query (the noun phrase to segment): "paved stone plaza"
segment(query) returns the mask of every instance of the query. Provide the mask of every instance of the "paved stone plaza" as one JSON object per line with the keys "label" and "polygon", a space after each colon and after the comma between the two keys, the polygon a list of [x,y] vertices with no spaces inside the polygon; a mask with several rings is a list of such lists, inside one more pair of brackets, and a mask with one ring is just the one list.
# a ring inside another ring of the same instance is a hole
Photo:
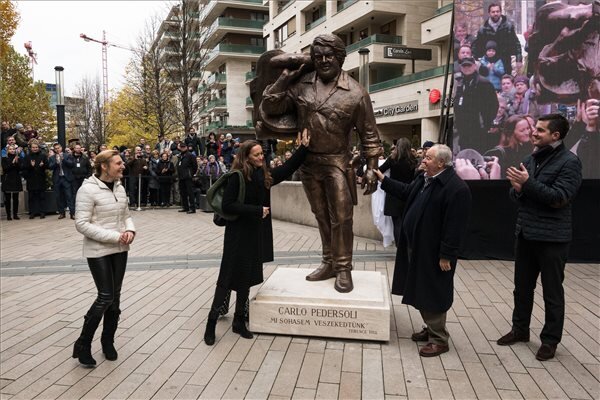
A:
{"label": "paved stone plaza", "polygon": [[[138,234],[132,248],[122,294],[122,318],[116,339],[119,361],[105,361],[100,349],[99,331],[93,344],[98,367],[84,370],[71,356],[72,346],[78,336],[85,313],[95,297],[95,287],[81,253],[81,235],[75,231],[73,222],[50,216],[44,220],[1,221],[1,282],[0,399],[122,399],[197,399],[316,399],[442,399],[545,398],[600,399],[600,266],[596,264],[569,264],[566,271],[565,288],[567,304],[564,336],[555,359],[542,363],[535,359],[544,312],[540,286],[537,290],[532,323],[532,341],[508,347],[496,346],[495,340],[510,329],[513,263],[501,261],[460,261],[455,281],[455,302],[448,316],[448,327],[452,337],[450,351],[437,358],[420,358],[417,344],[410,340],[411,332],[421,330],[420,314],[400,303],[400,297],[392,297],[391,340],[386,343],[263,335],[247,341],[231,331],[232,313],[218,321],[216,345],[209,347],[202,342],[204,324],[212,298],[222,249],[223,229],[212,225],[212,214],[185,215],[172,210],[133,212]],[[320,243],[318,229],[275,221],[274,226],[276,261],[265,266],[265,278],[277,268],[311,268],[319,265]],[[355,269],[380,271],[392,278],[395,249],[384,249],[377,241],[355,238]]]}

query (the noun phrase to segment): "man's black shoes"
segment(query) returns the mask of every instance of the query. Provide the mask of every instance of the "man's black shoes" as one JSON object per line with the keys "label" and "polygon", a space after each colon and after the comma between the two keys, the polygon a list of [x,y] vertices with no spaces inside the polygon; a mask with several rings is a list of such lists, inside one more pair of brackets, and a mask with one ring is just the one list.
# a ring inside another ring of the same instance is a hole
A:
{"label": "man's black shoes", "polygon": [[511,330],[511,331],[497,340],[497,344],[503,346],[511,345],[516,343],[519,342],[529,342],[530,338],[529,333],[523,334],[525,333],[519,333]]}

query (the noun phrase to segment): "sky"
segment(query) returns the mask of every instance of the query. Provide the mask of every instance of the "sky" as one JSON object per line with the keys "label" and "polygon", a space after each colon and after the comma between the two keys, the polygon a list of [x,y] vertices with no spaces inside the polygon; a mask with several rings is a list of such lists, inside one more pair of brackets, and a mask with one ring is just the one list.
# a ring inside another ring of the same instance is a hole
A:
{"label": "sky", "polygon": [[[102,44],[85,41],[78,36],[83,33],[92,38],[101,40],[104,29],[109,42],[126,47],[134,47],[136,39],[152,16],[157,15],[162,19],[167,15],[169,4],[167,0],[157,1],[45,1],[23,0],[16,2],[21,19],[11,43],[19,54],[27,55],[24,43],[31,41],[33,49],[37,56],[38,64],[34,66],[34,79],[55,84],[55,66],[64,66],[65,95],[70,96],[74,94],[76,86],[85,77],[102,80]],[[108,84],[110,92],[123,86],[125,67],[133,54],[129,51],[108,46]]]}

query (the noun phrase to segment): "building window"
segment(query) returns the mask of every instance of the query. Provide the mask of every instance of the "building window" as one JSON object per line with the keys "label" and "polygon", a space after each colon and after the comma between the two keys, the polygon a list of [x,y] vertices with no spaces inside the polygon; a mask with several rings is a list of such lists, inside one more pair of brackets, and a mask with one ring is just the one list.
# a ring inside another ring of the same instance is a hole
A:
{"label": "building window", "polygon": [[264,47],[264,38],[251,37],[250,40],[250,44],[253,46],[257,46]]}
{"label": "building window", "polygon": [[296,32],[296,20],[295,16],[289,20],[274,31],[275,37],[275,47],[278,48],[282,46],[285,41],[291,36],[293,36]]}
{"label": "building window", "polygon": [[395,21],[391,21],[388,23],[381,25],[380,29],[380,33],[383,34],[391,35],[395,35],[396,29],[396,21],[394,20]]}
{"label": "building window", "polygon": [[260,21],[264,21],[268,20],[268,15],[266,14],[254,12],[251,12],[250,15],[250,19],[253,20]]}
{"label": "building window", "polygon": [[365,28],[359,32],[359,40],[362,40],[368,37],[368,28]]}

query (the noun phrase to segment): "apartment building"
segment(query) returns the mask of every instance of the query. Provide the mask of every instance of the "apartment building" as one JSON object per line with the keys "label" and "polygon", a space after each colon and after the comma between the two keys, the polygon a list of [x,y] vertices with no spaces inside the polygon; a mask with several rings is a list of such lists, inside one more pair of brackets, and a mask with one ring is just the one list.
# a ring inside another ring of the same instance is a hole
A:
{"label": "apartment building", "polygon": [[380,134],[388,143],[397,138],[418,136],[418,141],[438,140],[441,102],[438,93],[443,93],[445,61],[450,41],[452,0],[295,0],[267,1],[263,3],[269,7],[270,20],[264,25],[264,36],[268,49],[280,48],[287,52],[307,52],[314,37],[323,33],[336,33],[346,44],[347,56],[343,68],[358,80],[358,73],[361,62],[359,49],[368,49],[367,59],[361,61],[368,63],[368,82],[363,83],[369,90]]}
{"label": "apartment building", "polygon": [[205,38],[202,44],[211,50],[205,61],[206,76],[205,83],[211,87],[211,98],[199,111],[199,129],[204,133],[212,131],[219,133],[231,132],[235,135],[253,134],[252,113],[252,104],[249,100],[249,88],[247,84],[254,76],[255,62],[266,49],[265,41],[263,37],[263,26],[269,19],[268,6],[261,0],[200,0],[200,19]]}
{"label": "apartment building", "polygon": [[[194,74],[190,90],[200,95],[208,88],[211,94],[198,104],[193,123],[203,135],[213,131],[218,134],[230,132],[239,136],[249,136],[254,134],[251,118],[252,104],[249,100],[249,88],[247,84],[252,78],[256,60],[266,49],[265,41],[263,37],[263,26],[269,17],[269,7],[260,0],[186,0],[189,15],[195,23],[193,37],[197,37],[198,52],[208,51],[197,74]],[[179,8],[175,5],[161,25],[155,42],[161,49],[161,61],[167,70],[174,72],[179,68],[179,53],[176,42],[180,40],[179,27]]]}

